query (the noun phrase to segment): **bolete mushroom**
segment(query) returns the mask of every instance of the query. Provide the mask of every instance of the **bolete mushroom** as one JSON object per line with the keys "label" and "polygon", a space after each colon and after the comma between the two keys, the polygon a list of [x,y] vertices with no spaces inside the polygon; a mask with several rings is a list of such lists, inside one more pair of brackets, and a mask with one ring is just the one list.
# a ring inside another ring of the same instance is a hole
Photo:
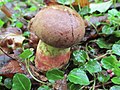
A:
{"label": "bolete mushroom", "polygon": [[80,15],[75,11],[68,7],[60,5],[52,5],[54,6],[49,6],[44,8],[37,13],[35,17],[31,20],[29,27],[31,31],[35,33],[39,38],[40,40],[38,44],[36,53],[35,64],[38,69],[42,71],[46,71],[51,69],[54,68],[60,68],[66,64],[69,61],[70,57],[70,47],[79,42],[83,37],[85,33],[85,27],[84,22]]}

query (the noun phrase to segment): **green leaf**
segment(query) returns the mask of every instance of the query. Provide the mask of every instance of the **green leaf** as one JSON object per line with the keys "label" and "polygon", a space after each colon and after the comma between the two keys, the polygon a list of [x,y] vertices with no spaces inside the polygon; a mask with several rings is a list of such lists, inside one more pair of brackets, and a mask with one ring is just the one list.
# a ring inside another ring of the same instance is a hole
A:
{"label": "green leaf", "polygon": [[30,36],[30,32],[28,31],[27,31],[23,33],[24,38],[25,37],[29,37]]}
{"label": "green leaf", "polygon": [[3,27],[4,23],[0,18],[0,28]]}
{"label": "green leaf", "polygon": [[107,75],[100,73],[97,78],[98,78],[99,81],[103,83],[107,82],[110,78],[110,75],[108,73]]}
{"label": "green leaf", "polygon": [[116,85],[115,85],[111,87],[110,90],[120,90],[120,86]]}
{"label": "green leaf", "polygon": [[115,9],[111,9],[113,10],[109,10],[108,13],[108,17],[117,16],[119,12]]}
{"label": "green leaf", "polygon": [[100,72],[102,70],[100,65],[98,61],[94,60],[89,60],[85,66],[86,68],[91,74],[94,73]]}
{"label": "green leaf", "polygon": [[51,88],[45,85],[42,86],[37,89],[38,90],[53,90]]}
{"label": "green leaf", "polygon": [[23,24],[24,23],[22,23],[18,21],[17,20],[16,25],[18,28],[22,28]]}
{"label": "green leaf", "polygon": [[81,11],[78,12],[79,14],[84,15],[89,13],[90,12],[90,8],[87,6],[86,6],[82,8]]}
{"label": "green leaf", "polygon": [[116,66],[113,70],[114,74],[118,76],[120,76],[120,67],[119,69],[120,64],[119,67],[116,63]]}
{"label": "green leaf", "polygon": [[109,46],[111,45],[106,42],[105,41],[103,38],[99,38],[96,42],[100,48],[104,48],[108,49],[112,48]]}
{"label": "green leaf", "polygon": [[112,70],[115,66],[116,68],[116,65],[118,62],[116,58],[116,56],[112,55],[107,57],[106,57],[101,60],[102,65],[105,69],[109,69]]}
{"label": "green leaf", "polygon": [[10,78],[6,78],[4,81],[4,85],[9,89],[12,88],[12,79]]}
{"label": "green leaf", "polygon": [[106,12],[112,4],[112,1],[111,0],[107,2],[97,3],[91,3],[90,5],[90,9],[91,9],[90,13],[92,13],[96,11],[102,12]]}
{"label": "green leaf", "polygon": [[115,54],[120,56],[120,44],[115,44],[112,46],[112,50],[114,54],[115,52]]}
{"label": "green leaf", "polygon": [[30,79],[28,79],[24,74],[20,74],[18,73],[14,75],[13,79],[12,90],[30,90],[31,88],[31,84]]}
{"label": "green leaf", "polygon": [[64,72],[60,70],[56,69],[52,69],[52,70],[47,71],[46,76],[48,79],[49,80],[57,80],[65,78],[64,77]]}
{"label": "green leaf", "polygon": [[120,77],[114,77],[110,80],[115,84],[120,84]]}
{"label": "green leaf", "polygon": [[2,81],[3,77],[1,75],[0,78],[0,84]]}
{"label": "green leaf", "polygon": [[118,31],[114,31],[113,33],[116,37],[120,37],[120,30],[116,30]]}
{"label": "green leaf", "polygon": [[88,78],[85,72],[82,70],[78,68],[76,68],[72,70],[68,75],[68,79],[71,83],[72,82],[76,84],[85,85],[89,85],[90,83]]}
{"label": "green leaf", "polygon": [[65,4],[68,5],[73,3],[74,2],[76,1],[74,0],[57,0],[57,2],[61,4]]}
{"label": "green leaf", "polygon": [[35,6],[33,6],[29,8],[31,12],[32,11],[36,11],[37,9],[37,7]]}
{"label": "green leaf", "polygon": [[112,27],[105,25],[102,29],[102,33],[105,34],[109,35],[113,33],[115,29],[116,28]]}
{"label": "green leaf", "polygon": [[20,58],[25,59],[29,58],[33,55],[33,51],[29,49],[27,49],[23,51],[19,56]]}
{"label": "green leaf", "polygon": [[73,52],[74,63],[75,62],[80,62],[84,63],[86,61],[87,57],[88,56],[86,52],[82,50],[77,50]]}
{"label": "green leaf", "polygon": [[75,84],[70,82],[68,84],[68,90],[78,90],[82,87],[78,84]]}

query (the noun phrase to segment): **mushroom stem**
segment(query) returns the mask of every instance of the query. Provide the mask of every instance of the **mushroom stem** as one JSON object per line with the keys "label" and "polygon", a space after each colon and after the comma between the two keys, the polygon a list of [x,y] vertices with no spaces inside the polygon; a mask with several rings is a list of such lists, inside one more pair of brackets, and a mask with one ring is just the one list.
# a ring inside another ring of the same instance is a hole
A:
{"label": "mushroom stem", "polygon": [[69,61],[70,57],[70,48],[62,49],[64,48],[56,48],[49,45],[48,45],[40,40],[38,44],[37,49],[35,61],[36,68],[42,71],[46,71],[51,69],[54,68],[61,68],[63,66]]}

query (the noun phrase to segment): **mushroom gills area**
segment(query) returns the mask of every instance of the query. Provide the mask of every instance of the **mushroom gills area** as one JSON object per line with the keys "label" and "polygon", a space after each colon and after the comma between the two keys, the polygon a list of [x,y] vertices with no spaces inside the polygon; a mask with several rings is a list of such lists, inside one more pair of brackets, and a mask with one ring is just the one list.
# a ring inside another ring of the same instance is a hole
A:
{"label": "mushroom gills area", "polygon": [[60,68],[66,64],[67,64],[68,60],[69,62],[70,56],[70,48],[63,49],[61,48],[56,48],[46,44],[40,40],[38,44],[37,49],[35,61],[36,68],[37,68],[42,71],[47,71],[54,68]]}

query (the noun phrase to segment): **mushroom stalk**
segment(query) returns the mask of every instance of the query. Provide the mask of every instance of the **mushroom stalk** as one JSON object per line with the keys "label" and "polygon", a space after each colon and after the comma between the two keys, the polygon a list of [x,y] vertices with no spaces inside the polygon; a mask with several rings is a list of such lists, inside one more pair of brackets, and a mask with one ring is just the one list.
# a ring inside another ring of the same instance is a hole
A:
{"label": "mushroom stalk", "polygon": [[48,45],[40,40],[37,47],[36,57],[35,60],[35,64],[38,69],[42,71],[46,71],[51,69],[54,68],[60,68],[68,62],[70,57],[70,48],[64,48],[66,49],[60,48],[56,48],[52,46]]}

